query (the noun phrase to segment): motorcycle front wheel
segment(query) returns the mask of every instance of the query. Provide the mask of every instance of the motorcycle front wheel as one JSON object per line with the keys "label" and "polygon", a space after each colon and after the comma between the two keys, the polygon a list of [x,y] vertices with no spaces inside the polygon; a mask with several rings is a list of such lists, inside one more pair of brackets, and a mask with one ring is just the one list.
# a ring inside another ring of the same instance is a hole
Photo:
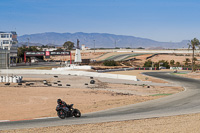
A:
{"label": "motorcycle front wheel", "polygon": [[64,119],[65,119],[65,112],[63,110],[59,110],[58,112],[57,110],[57,114],[59,118]]}

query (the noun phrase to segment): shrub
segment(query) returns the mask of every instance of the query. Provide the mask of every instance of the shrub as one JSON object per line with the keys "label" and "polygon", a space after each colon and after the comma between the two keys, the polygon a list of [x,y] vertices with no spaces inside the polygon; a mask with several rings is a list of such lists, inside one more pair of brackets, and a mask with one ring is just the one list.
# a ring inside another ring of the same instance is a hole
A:
{"label": "shrub", "polygon": [[143,67],[152,67],[152,62],[153,61],[149,60],[145,62]]}
{"label": "shrub", "polygon": [[103,62],[104,66],[118,66],[116,61],[112,60],[107,60]]}

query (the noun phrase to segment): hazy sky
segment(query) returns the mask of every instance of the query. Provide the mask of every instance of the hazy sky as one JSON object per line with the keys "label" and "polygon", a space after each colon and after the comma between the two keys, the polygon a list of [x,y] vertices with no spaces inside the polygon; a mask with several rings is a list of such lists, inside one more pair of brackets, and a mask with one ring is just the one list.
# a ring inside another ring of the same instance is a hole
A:
{"label": "hazy sky", "polygon": [[48,32],[56,32],[63,33],[68,32],[72,33],[77,32],[96,33],[108,33],[120,35],[129,35],[152,39],[158,41],[172,41],[172,42],[190,39],[196,37],[200,39],[200,0],[0,0],[0,31],[5,31],[16,30],[19,35]]}

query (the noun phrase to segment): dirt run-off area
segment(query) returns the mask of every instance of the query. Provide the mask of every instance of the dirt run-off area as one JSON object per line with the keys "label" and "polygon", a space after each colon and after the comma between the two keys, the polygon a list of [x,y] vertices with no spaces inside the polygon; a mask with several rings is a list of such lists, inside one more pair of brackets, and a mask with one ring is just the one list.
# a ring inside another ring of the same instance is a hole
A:
{"label": "dirt run-off area", "polygon": [[[155,86],[120,84],[114,84],[102,82],[96,78],[91,79],[90,77],[67,76],[59,75],[57,79],[52,75],[22,75],[25,83],[21,86],[14,84],[7,86],[1,83],[0,86],[0,120],[18,120],[45,117],[56,117],[56,113],[55,109],[56,105],[56,101],[59,97],[69,104],[73,103],[75,108],[77,108],[83,113],[93,112],[122,106],[142,102],[159,98],[183,91],[182,87]],[[200,124],[200,114],[192,114],[188,115],[175,116],[156,118],[126,121],[89,124],[51,127],[27,129],[0,131],[3,133],[24,133],[28,132],[33,133],[37,132],[60,133],[66,132],[83,133],[102,133],[106,132],[115,133],[130,133],[134,132],[149,133],[169,133],[180,132],[186,133],[191,132],[198,133]],[[155,81],[159,83],[167,83],[164,81],[149,77],[141,74],[142,71],[127,71],[119,74],[137,75],[141,81]],[[51,86],[44,85],[42,80],[46,80]],[[95,84],[90,84],[90,80],[95,80]],[[35,83],[29,86],[24,85],[27,83]],[[58,86],[58,84],[62,84],[62,86]],[[66,86],[67,84],[71,86]]]}
{"label": "dirt run-off area", "polygon": [[[155,99],[183,91],[183,87],[172,87],[164,86],[166,87],[156,86],[134,85],[104,83],[95,78],[93,79],[90,79],[90,77],[66,76],[60,75],[56,78],[52,75],[23,75],[24,79],[22,80],[25,82],[22,86],[17,84],[12,84],[6,87],[2,82],[0,85],[0,120],[17,120],[34,118],[47,117],[56,117],[56,112],[55,110],[57,99],[60,98],[67,102],[69,104],[74,104],[74,107],[79,109],[82,113],[86,113],[91,112],[113,108],[122,106],[146,101]],[[44,79],[53,86],[48,86],[42,83]],[[95,80],[95,84],[90,84],[90,80],[94,80]],[[31,84],[29,83],[34,83],[27,86],[24,84]],[[59,83],[63,86],[58,86]]]}

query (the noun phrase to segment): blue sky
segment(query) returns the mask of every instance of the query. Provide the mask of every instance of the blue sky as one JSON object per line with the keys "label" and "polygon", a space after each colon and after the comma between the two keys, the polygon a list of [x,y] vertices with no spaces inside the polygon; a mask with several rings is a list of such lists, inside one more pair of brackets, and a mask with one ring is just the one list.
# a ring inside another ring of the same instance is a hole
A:
{"label": "blue sky", "polygon": [[19,35],[48,32],[56,32],[63,33],[68,32],[73,33],[77,32],[96,33],[108,33],[120,35],[128,35],[152,39],[157,41],[176,42],[189,39],[189,40],[195,37],[200,39],[200,0],[0,0],[0,15],[1,19],[0,30],[5,31],[16,30]]}

